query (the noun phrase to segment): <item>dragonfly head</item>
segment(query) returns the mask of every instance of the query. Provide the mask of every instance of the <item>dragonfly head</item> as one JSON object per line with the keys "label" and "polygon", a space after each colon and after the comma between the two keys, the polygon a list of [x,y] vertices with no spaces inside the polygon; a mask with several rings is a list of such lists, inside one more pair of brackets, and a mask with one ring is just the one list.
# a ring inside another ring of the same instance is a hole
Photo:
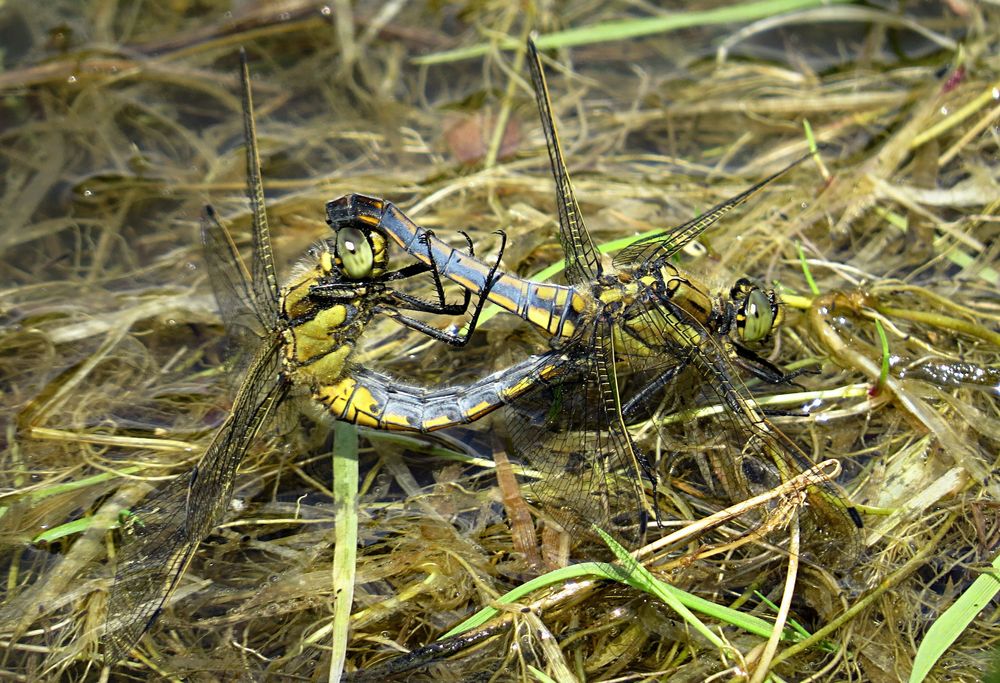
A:
{"label": "dragonfly head", "polygon": [[736,315],[735,319],[737,331],[742,341],[747,342],[754,342],[759,341],[767,337],[780,321],[781,315],[776,295],[773,290],[765,290],[753,281],[746,278],[740,278],[730,291],[730,298],[736,309]]}
{"label": "dragonfly head", "polygon": [[344,279],[355,281],[377,277],[385,273],[388,265],[388,252],[385,236],[379,232],[352,226],[337,228],[335,235],[333,257],[333,264]]}

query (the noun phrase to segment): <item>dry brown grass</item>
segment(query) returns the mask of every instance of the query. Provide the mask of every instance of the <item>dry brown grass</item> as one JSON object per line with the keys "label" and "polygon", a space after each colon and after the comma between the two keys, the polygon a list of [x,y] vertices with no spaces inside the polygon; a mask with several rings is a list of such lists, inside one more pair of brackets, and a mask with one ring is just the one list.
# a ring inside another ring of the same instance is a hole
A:
{"label": "dry brown grass", "polygon": [[[248,2],[230,19],[205,3],[131,4],[94,1],[61,17],[35,3],[7,3],[0,13],[5,72],[0,73],[0,287],[0,403],[5,447],[0,469],[3,671],[13,680],[106,678],[97,645],[111,573],[109,524],[148,490],[143,480],[169,477],[189,468],[226,412],[222,333],[198,252],[197,215],[210,200],[242,235],[247,228],[235,50],[243,44],[251,55],[270,217],[278,257],[287,265],[324,231],[323,202],[351,191],[387,197],[440,234],[465,228],[488,255],[498,226],[510,235],[504,267],[528,274],[559,258],[546,154],[520,56],[493,48],[482,58],[431,66],[414,65],[416,55],[511,36],[521,44],[527,16],[541,32],[609,22],[640,12],[633,3],[571,3],[555,16],[532,4],[516,11],[501,2],[406,4],[383,16],[290,2],[279,12]],[[997,149],[998,19],[994,7],[957,2],[897,15],[868,12],[851,23],[825,23],[822,13],[735,42],[721,58],[712,50],[739,28],[705,27],[560,51],[548,68],[563,138],[584,212],[598,243],[679,223],[807,151],[802,118],[829,147],[821,155],[830,175],[807,163],[705,237],[707,254],[684,263],[719,285],[740,272],[782,284],[788,316],[771,357],[784,367],[813,367],[781,406],[795,412],[810,402],[796,391],[830,390],[807,418],[779,417],[779,425],[817,458],[840,458],[845,492],[864,511],[866,550],[850,570],[837,574],[803,562],[792,616],[813,633],[853,605],[857,609],[817,647],[778,654],[777,674],[789,680],[895,680],[906,677],[926,629],[996,555],[998,532],[998,329]],[[236,496],[245,502],[205,545],[136,659],[113,668],[118,681],[161,674],[208,681],[238,676],[324,678],[329,655],[309,638],[330,621],[329,427],[304,416],[295,429],[257,443],[242,468]],[[493,471],[443,453],[490,454],[485,440],[463,430],[443,444],[370,435],[362,451],[361,540],[348,669],[367,668],[424,645],[531,575],[503,519]],[[509,612],[503,625],[410,676],[453,680],[529,680],[532,665],[557,678],[702,680],[733,665],[659,601],[608,581],[576,597],[533,596],[545,613]],[[449,351],[379,325],[367,335],[361,360],[426,383],[473,379],[538,347],[536,338],[498,316],[469,350]],[[785,564],[780,554],[758,551],[689,562],[662,578],[701,596],[771,619],[755,590],[779,602]],[[989,608],[946,653],[938,678],[971,681],[980,675],[997,636]],[[764,640],[723,624],[716,630],[747,658]],[[889,379],[880,383],[879,319],[894,359]],[[39,533],[79,519],[91,520],[50,542],[38,542]],[[799,244],[821,294],[810,294],[795,248]],[[677,482],[677,497],[697,509],[705,496]]]}

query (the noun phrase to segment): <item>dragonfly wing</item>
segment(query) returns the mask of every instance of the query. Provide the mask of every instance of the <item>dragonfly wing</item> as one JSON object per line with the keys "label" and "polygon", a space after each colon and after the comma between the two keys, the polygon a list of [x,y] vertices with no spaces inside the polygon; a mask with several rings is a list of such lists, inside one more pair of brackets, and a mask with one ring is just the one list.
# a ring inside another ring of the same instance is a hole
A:
{"label": "dragonfly wing", "polygon": [[207,209],[202,219],[202,233],[203,251],[209,277],[226,333],[227,369],[236,382],[247,368],[260,341],[275,324],[275,318],[268,320],[266,311],[261,311],[257,306],[252,282],[229,231],[220,223],[213,210]]}
{"label": "dragonfly wing", "polygon": [[619,410],[613,356],[602,343],[610,337],[610,328],[593,330],[592,344],[576,344],[568,351],[567,362],[573,366],[550,382],[540,382],[538,387],[506,408],[506,420],[513,450],[539,478],[530,487],[546,505],[546,509],[569,531],[593,536],[592,524],[616,536],[625,546],[636,547],[643,537],[646,519],[642,478],[646,471],[645,462],[626,429]]}
{"label": "dragonfly wing", "polygon": [[156,491],[124,522],[115,580],[109,596],[108,611],[104,636],[106,657],[111,662],[124,658],[156,617],[189,562],[197,542],[186,535],[187,497],[190,479],[182,475]]}
{"label": "dragonfly wing", "polygon": [[275,267],[265,206],[260,160],[253,109],[252,95],[247,57],[245,51],[241,49],[241,81],[244,137],[246,156],[247,195],[250,202],[252,215],[254,256],[252,278],[255,285],[253,289],[253,300],[265,326],[272,325],[277,317],[280,292]]}
{"label": "dragonfly wing", "polygon": [[116,576],[109,598],[105,640],[109,657],[114,660],[124,657],[156,617],[185,570],[198,544],[211,530],[228,507],[233,488],[235,473],[248,447],[267,420],[268,416],[287,391],[287,383],[279,380],[280,358],[276,339],[258,353],[236,398],[230,415],[217,432],[191,475],[179,477],[157,490],[137,509],[131,512],[123,526]]}
{"label": "dragonfly wing", "polygon": [[241,52],[241,76],[244,132],[246,155],[247,191],[252,213],[253,246],[252,271],[248,269],[240,254],[230,233],[219,221],[213,209],[207,207],[202,222],[202,239],[208,273],[227,330],[234,338],[229,351],[238,351],[240,342],[252,340],[251,349],[256,347],[255,337],[260,338],[275,327],[280,299],[265,207],[248,69],[245,52]]}
{"label": "dragonfly wing", "polygon": [[601,275],[602,271],[600,256],[585,225],[566,166],[552,112],[551,101],[539,55],[533,41],[529,39],[527,45],[529,67],[534,87],[536,101],[546,139],[553,175],[555,179],[560,228],[560,240],[565,252],[567,281],[572,284],[589,283]]}
{"label": "dragonfly wing", "polygon": [[202,237],[208,273],[227,332],[230,371],[244,376],[229,416],[217,432],[191,476],[177,478],[152,494],[124,525],[115,581],[109,599],[106,638],[110,657],[122,658],[151,624],[186,569],[200,540],[210,532],[229,505],[236,471],[248,448],[290,387],[281,375],[280,336],[274,332],[279,312],[279,293],[265,207],[246,53],[241,51],[241,82],[247,174],[247,193],[251,206],[253,229],[253,261],[249,272],[233,240],[209,206],[202,222]]}
{"label": "dragonfly wing", "polygon": [[[631,330],[642,330],[642,343],[634,341],[626,345],[633,349],[642,347],[657,348],[683,362],[698,374],[698,384],[706,399],[720,402],[724,409],[720,418],[723,428],[707,438],[712,467],[728,497],[735,501],[743,500],[800,474],[813,465],[809,457],[761,413],[730,359],[733,353],[728,340],[716,334],[667,300],[657,305],[646,305],[642,313],[631,319]],[[826,549],[846,562],[856,556],[858,549],[858,530],[849,506],[829,481],[818,477],[808,490],[807,503],[802,513],[813,550],[826,557]],[[634,369],[640,372],[648,371],[643,359],[631,358]]]}
{"label": "dragonfly wing", "polygon": [[800,157],[782,169],[738,194],[718,204],[703,214],[669,230],[640,239],[620,251],[613,260],[615,267],[625,268],[655,260],[671,258],[686,245],[727,214],[747,201],[772,182],[811,156],[811,154]]}

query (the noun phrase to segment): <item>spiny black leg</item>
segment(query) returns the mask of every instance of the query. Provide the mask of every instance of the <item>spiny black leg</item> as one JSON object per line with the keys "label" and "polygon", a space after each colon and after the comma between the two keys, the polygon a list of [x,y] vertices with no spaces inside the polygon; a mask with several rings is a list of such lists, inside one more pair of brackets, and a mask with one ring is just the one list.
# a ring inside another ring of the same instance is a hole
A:
{"label": "spiny black leg", "polygon": [[[460,315],[465,313],[471,300],[471,290],[464,289],[463,302],[459,304],[450,304],[446,302],[439,270],[429,241],[434,235],[433,231],[425,230],[420,238],[427,247],[427,255],[429,264],[423,267],[432,272],[437,292],[438,303],[434,304],[415,296],[406,293],[393,290],[392,296],[397,305],[407,310],[449,315]],[[468,234],[463,231],[459,231],[466,240],[469,248],[468,254],[475,257],[474,243]],[[487,278],[491,281],[498,267],[494,265]],[[380,279],[399,279],[394,272]],[[501,249],[500,256],[505,246],[505,236]],[[493,287],[491,282],[488,287]]]}
{"label": "spiny black leg", "polygon": [[382,314],[405,326],[422,333],[436,340],[455,346],[464,346],[468,340],[459,333],[451,333],[424,322],[401,313],[396,305],[385,305],[381,304],[374,307],[375,314]]}
{"label": "spiny black leg", "polygon": [[[443,309],[446,305],[444,291],[439,269],[434,256],[431,244],[431,240],[434,236],[433,230],[425,230],[420,237],[420,241],[425,245],[429,267],[433,277],[435,287],[440,305]],[[465,312],[471,300],[471,293],[467,290],[463,290],[463,301],[461,313]],[[466,233],[460,231],[466,239],[469,246],[469,251],[470,255],[474,255],[473,243]]]}
{"label": "spiny black leg", "polygon": [[462,304],[448,304],[445,300],[442,284],[437,270],[432,260],[432,264],[415,263],[398,270],[389,272],[371,280],[380,284],[397,281],[425,273],[429,271],[433,274],[437,291],[437,302],[430,302],[419,297],[392,289],[388,290],[389,298],[402,308],[415,311],[449,315],[459,315],[466,312],[468,305],[468,295]]}
{"label": "spiny black leg", "polygon": [[371,279],[371,281],[381,283],[405,279],[428,272],[431,268],[429,265],[422,263],[414,263],[400,269],[386,273],[380,276]]}
{"label": "spiny black leg", "polygon": [[[436,302],[430,302],[406,293],[384,288],[381,279],[352,282],[340,281],[310,285],[309,296],[331,302],[351,301],[369,294],[376,296],[382,300],[389,300],[398,308],[420,312],[447,315],[459,315],[466,312],[467,306],[460,304],[447,304],[443,306]],[[410,276],[403,274],[393,280]],[[402,271],[394,271],[390,275],[394,275]]]}
{"label": "spiny black leg", "polygon": [[646,408],[654,395],[678,376],[688,364],[688,359],[681,359],[677,364],[668,368],[636,392],[623,406],[621,410],[623,417],[630,418],[641,408]]}
{"label": "spiny black leg", "polygon": [[[399,306],[408,310],[448,315],[460,315],[465,313],[471,300],[471,291],[464,289],[463,300],[461,304],[448,304],[446,300],[442,281],[429,239],[435,234],[430,230],[425,230],[420,238],[427,248],[428,263],[412,264],[402,269],[385,274],[377,278],[377,282],[390,282],[406,278],[429,271],[432,273],[438,303],[432,303],[419,297],[395,290],[391,291],[392,297]],[[469,247],[469,255],[474,256],[474,245],[468,234],[463,231],[459,231],[465,238]]]}
{"label": "spiny black leg", "polygon": [[812,371],[805,368],[788,373],[760,356],[753,350],[737,343],[733,345],[737,355],[737,364],[762,381],[769,384],[794,384],[792,380],[801,375]]}
{"label": "spiny black leg", "polygon": [[409,310],[446,315],[460,315],[466,312],[468,306],[464,303],[460,304],[441,304],[437,302],[430,302],[406,293],[393,290],[390,290],[390,298],[396,306],[405,310]]}
{"label": "spiny black leg", "polygon": [[[466,334],[466,341],[472,336],[478,323],[478,320],[488,298],[489,293],[501,276],[498,272],[502,256],[505,250],[507,237],[506,232],[499,230],[494,233],[500,236],[500,242],[497,257],[487,276],[486,283],[480,295],[469,323],[468,331]],[[472,244],[471,239],[466,235],[470,248],[470,254],[471,256]]]}
{"label": "spiny black leg", "polygon": [[383,304],[376,306],[375,311],[386,315],[401,324],[433,338],[453,346],[461,347],[467,344],[475,330],[478,320],[487,300],[489,292],[501,275],[497,273],[506,244],[506,235],[502,230],[497,233],[502,238],[497,258],[488,274],[486,284],[470,320],[468,330],[465,334],[459,333],[450,333],[404,314],[400,312],[398,303],[402,302],[409,306],[421,305],[429,308],[411,308],[426,312],[441,312],[433,309],[433,304],[415,299],[399,292],[390,291],[389,295],[393,301],[393,305]]}

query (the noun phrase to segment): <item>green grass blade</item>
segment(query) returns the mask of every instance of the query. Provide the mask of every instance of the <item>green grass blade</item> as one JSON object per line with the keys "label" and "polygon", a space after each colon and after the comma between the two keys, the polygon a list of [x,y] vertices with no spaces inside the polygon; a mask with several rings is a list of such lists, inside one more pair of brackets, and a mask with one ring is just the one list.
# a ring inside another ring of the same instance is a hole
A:
{"label": "green grass blade", "polygon": [[335,544],[332,567],[334,604],[331,640],[331,662],[329,674],[329,681],[341,681],[346,658],[355,579],[358,532],[358,494],[359,480],[358,457],[358,435],[356,426],[338,421],[334,428],[333,488],[335,517]]}
{"label": "green grass blade", "polygon": [[[810,8],[843,3],[850,0],[759,0],[761,1],[729,5],[703,11],[669,13],[658,16],[612,22],[569,29],[540,36],[534,41],[540,50],[633,39],[654,34],[670,32],[689,27],[741,23],[776,15]],[[415,58],[413,63],[426,65],[452,62],[476,58],[488,53],[493,48],[488,42],[463,48],[430,54]],[[521,41],[510,38],[500,42],[501,49],[516,49],[522,46]]]}
{"label": "green grass blade", "polygon": [[[729,624],[746,632],[766,638],[772,633],[772,624],[766,620],[720,605],[657,580],[645,569],[643,579],[634,581],[621,566],[602,562],[585,562],[558,569],[528,581],[500,597],[496,602],[500,604],[513,604],[532,593],[554,585],[559,585],[568,581],[597,578],[610,580],[628,584],[656,595],[667,593],[688,609]],[[485,607],[440,637],[444,640],[485,624],[499,613],[499,608]],[[782,640],[797,641],[803,638],[787,628]]]}
{"label": "green grass blade", "polygon": [[632,586],[657,597],[679,615],[692,628],[720,650],[728,650],[732,648],[705,625],[688,607],[684,605],[673,591],[667,590],[666,585],[633,558],[630,553],[608,534],[599,528],[593,527],[623,565],[629,568],[627,583]]}
{"label": "green grass blade", "polygon": [[994,559],[992,565],[993,571],[985,573],[975,580],[963,594],[932,625],[918,648],[909,680],[910,683],[918,683],[925,680],[937,661],[973,620],[994,598],[1000,590],[1000,555]]}

